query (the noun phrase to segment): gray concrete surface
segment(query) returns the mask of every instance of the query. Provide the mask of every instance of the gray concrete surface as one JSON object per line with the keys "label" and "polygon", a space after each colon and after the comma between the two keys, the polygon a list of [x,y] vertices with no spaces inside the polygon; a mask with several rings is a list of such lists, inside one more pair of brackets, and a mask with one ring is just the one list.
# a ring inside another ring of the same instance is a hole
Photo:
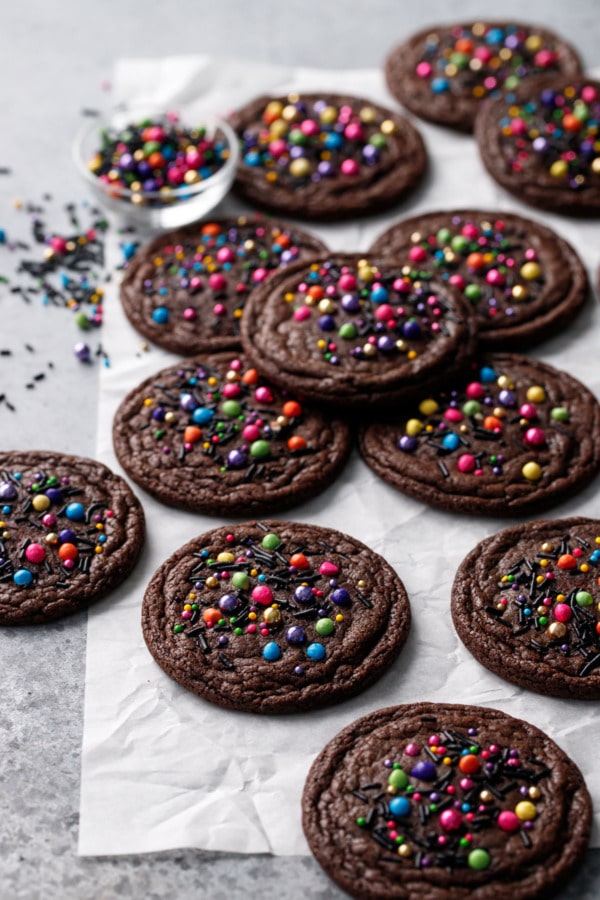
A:
{"label": "gray concrete surface", "polygon": [[[80,109],[104,103],[101,85],[118,57],[203,52],[265,62],[337,67],[377,65],[392,44],[422,25],[452,18],[517,17],[553,26],[579,47],[586,65],[598,64],[598,6],[596,0],[572,0],[568,3],[506,0],[501,4],[432,0],[411,4],[390,0],[373,0],[368,4],[298,0],[265,0],[253,4],[237,0],[212,4],[195,0],[156,4],[134,0],[104,0],[94,5],[68,0],[52,3],[35,0],[23,4],[0,1],[0,165],[12,168],[11,176],[0,176],[0,227],[17,236],[27,234],[26,214],[14,211],[13,199],[37,201],[46,190],[55,196],[55,207],[83,196],[70,160],[70,142],[81,122]],[[210,898],[216,900],[249,897],[263,900],[342,897],[311,859],[252,857],[206,854],[189,850],[137,857],[83,859],[76,856],[86,628],[84,615],[44,628],[0,631],[1,692],[0,697],[0,900],[108,900],[112,898]],[[0,287],[0,347],[13,349],[13,357],[0,357],[0,392],[8,392],[17,409],[14,414],[0,405],[0,447],[40,447],[89,454],[94,452],[96,366],[76,367],[70,351],[78,336],[70,313],[26,304]],[[589,851],[582,871],[561,897],[591,900],[600,896],[600,851]],[[56,367],[31,391],[24,385],[51,360]],[[23,349],[25,341],[35,348],[34,355]]]}

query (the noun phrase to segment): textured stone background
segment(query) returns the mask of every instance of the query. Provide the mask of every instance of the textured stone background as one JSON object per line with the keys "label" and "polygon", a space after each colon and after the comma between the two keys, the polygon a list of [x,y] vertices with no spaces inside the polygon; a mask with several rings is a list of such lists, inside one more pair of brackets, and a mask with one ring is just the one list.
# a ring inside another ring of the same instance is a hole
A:
{"label": "textured stone background", "polygon": [[[0,226],[13,234],[19,226],[26,235],[26,220],[15,218],[13,199],[38,200],[46,190],[56,195],[56,203],[81,199],[81,189],[70,159],[70,142],[81,124],[80,109],[107,103],[100,84],[109,79],[117,57],[204,53],[272,63],[333,67],[378,66],[389,47],[421,26],[447,20],[513,16],[545,24],[563,33],[579,48],[586,66],[599,65],[597,0],[557,2],[506,0],[501,7],[488,1],[421,0],[418,4],[373,0],[368,4],[315,0],[229,0],[213,5],[205,0],[177,0],[162,4],[138,0],[103,0],[95,5],[74,1],[11,3],[6,0],[0,6],[0,166],[11,166],[12,176],[0,178]],[[85,615],[39,629],[4,630],[0,635],[0,654],[3,688],[0,698],[0,771],[1,792],[0,845],[0,900],[109,900],[113,898],[209,898],[213,900],[259,897],[263,900],[342,897],[311,859],[214,855],[190,850],[137,857],[81,859],[76,856],[86,628]],[[2,289],[0,293],[0,345],[14,348],[14,357],[0,360],[0,391],[9,393],[17,414],[0,407],[0,449],[41,447],[93,455],[95,439],[95,389],[98,366],[75,367],[70,351],[77,336],[68,312],[31,308]],[[583,870],[561,897],[588,900],[600,897],[600,851],[589,851]],[[55,362],[54,374],[30,392],[23,386],[49,359]],[[22,352],[25,340],[35,348],[34,356]]]}

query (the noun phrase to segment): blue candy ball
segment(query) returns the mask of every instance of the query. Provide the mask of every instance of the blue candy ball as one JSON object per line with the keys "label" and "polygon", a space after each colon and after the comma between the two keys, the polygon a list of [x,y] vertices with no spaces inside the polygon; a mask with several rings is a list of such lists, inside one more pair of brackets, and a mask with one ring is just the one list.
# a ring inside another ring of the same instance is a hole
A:
{"label": "blue candy ball", "polygon": [[152,318],[155,323],[160,324],[166,324],[169,320],[169,310],[165,307],[160,306],[154,309],[152,313]]}
{"label": "blue candy ball", "polygon": [[313,643],[307,646],[306,652],[308,657],[313,660],[318,661],[324,659],[326,654],[325,648],[322,644],[318,643]]}
{"label": "blue candy ball", "polygon": [[80,521],[84,520],[85,516],[85,509],[82,503],[74,502],[67,505],[65,512],[66,517],[72,521]]}
{"label": "blue candy ball", "polygon": [[20,586],[29,586],[33,579],[33,575],[29,570],[25,569],[19,569],[14,572],[13,579],[14,583]]}
{"label": "blue candy ball", "polygon": [[265,660],[270,661],[274,661],[278,660],[281,656],[281,650],[276,642],[273,641],[266,644],[263,649],[263,656]]}
{"label": "blue candy ball", "polygon": [[401,817],[409,814],[411,807],[409,800],[404,797],[394,797],[389,803],[389,808],[392,815]]}

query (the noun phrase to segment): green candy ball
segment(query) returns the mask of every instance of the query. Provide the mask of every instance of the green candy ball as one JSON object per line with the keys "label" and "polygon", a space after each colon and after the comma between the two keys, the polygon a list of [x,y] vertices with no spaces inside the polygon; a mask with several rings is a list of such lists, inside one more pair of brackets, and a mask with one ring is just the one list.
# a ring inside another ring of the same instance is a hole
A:
{"label": "green candy ball", "polygon": [[270,447],[268,442],[264,440],[257,440],[251,444],[250,449],[250,455],[254,458],[264,458],[268,456],[270,452]]}
{"label": "green candy ball", "polygon": [[490,854],[485,849],[473,849],[468,856],[468,863],[469,867],[479,871],[489,867],[491,860]]}
{"label": "green candy ball", "polygon": [[327,618],[323,618],[318,620],[315,626],[315,631],[321,636],[326,636],[332,634],[335,628],[335,624],[331,619]]}
{"label": "green candy ball", "polygon": [[276,534],[272,533],[268,533],[263,537],[262,542],[262,546],[266,549],[271,550],[275,550],[280,546],[281,542],[280,538]]}
{"label": "green candy ball", "polygon": [[221,408],[222,412],[227,416],[231,418],[235,418],[240,415],[241,411],[241,405],[238,401],[234,400],[226,400],[222,403]]}

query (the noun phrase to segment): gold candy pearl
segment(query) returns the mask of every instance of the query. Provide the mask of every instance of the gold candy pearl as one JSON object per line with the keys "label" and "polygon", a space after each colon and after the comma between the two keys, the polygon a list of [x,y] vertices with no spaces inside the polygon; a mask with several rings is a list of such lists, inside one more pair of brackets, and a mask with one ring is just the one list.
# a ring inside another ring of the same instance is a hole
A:
{"label": "gold candy pearl", "polygon": [[48,533],[45,538],[45,543],[49,544],[50,545],[54,545],[58,543],[58,535],[55,533]]}
{"label": "gold candy pearl", "polygon": [[362,122],[366,124],[373,123],[376,118],[376,110],[372,106],[368,106],[362,108],[359,113],[359,116]]}
{"label": "gold candy pearl", "polygon": [[265,610],[262,615],[262,619],[268,624],[277,624],[281,622],[281,612],[277,609],[270,607]]}
{"label": "gold candy pearl", "polygon": [[457,66],[455,64],[449,63],[445,68],[445,74],[450,77],[454,77],[457,74],[458,70]]}
{"label": "gold candy pearl", "polygon": [[413,232],[411,235],[410,239],[412,243],[418,243],[422,240],[422,236],[420,232]]}
{"label": "gold candy pearl", "polygon": [[522,285],[515,285],[512,289],[511,294],[514,300],[520,301],[524,300],[528,297],[529,293],[526,287]]}
{"label": "gold candy pearl", "polygon": [[484,803],[488,803],[493,801],[493,797],[492,793],[488,790],[482,790],[479,795],[479,799]]}
{"label": "gold candy pearl", "polygon": [[398,350],[402,352],[406,350],[406,346],[407,346],[405,341],[401,339],[400,339],[396,341],[396,347]]}
{"label": "gold candy pearl", "polygon": [[507,61],[511,59],[512,55],[512,51],[508,48],[502,48],[499,52],[499,56],[503,61]]}
{"label": "gold candy pearl", "polygon": [[165,414],[165,422],[169,424],[174,423],[176,420],[176,416],[174,412],[170,411]]}
{"label": "gold candy pearl", "polygon": [[287,416],[282,415],[278,416],[276,420],[276,424],[281,428],[285,427],[290,424],[289,423],[289,419]]}
{"label": "gold candy pearl", "polygon": [[404,266],[401,270],[401,274],[404,276],[409,276],[412,270],[410,266]]}
{"label": "gold candy pearl", "polygon": [[483,64],[481,60],[477,58],[472,58],[469,62],[469,68],[473,71],[478,71],[482,68]]}
{"label": "gold candy pearl", "polygon": [[600,173],[600,157],[597,157],[591,161],[591,168],[594,173],[596,174]]}
{"label": "gold candy pearl", "polygon": [[318,307],[320,312],[325,314],[335,312],[335,306],[331,300],[327,299],[322,299],[319,303]]}
{"label": "gold candy pearl", "polygon": [[506,412],[503,408],[499,407],[495,407],[493,411],[493,415],[498,418],[502,418],[506,416]]}
{"label": "gold candy pearl", "polygon": [[265,108],[264,113],[265,117],[269,119],[280,116],[283,110],[283,104],[279,101],[275,100],[269,102]]}
{"label": "gold candy pearl", "polygon": [[232,552],[224,551],[219,553],[217,557],[217,561],[223,563],[233,563],[235,560],[235,556]]}
{"label": "gold candy pearl", "polygon": [[372,344],[368,343],[363,346],[362,351],[366,357],[371,357],[375,356],[377,352],[376,347]]}
{"label": "gold candy pearl", "polygon": [[253,251],[255,248],[255,242],[249,239],[244,242],[244,249],[247,251]]}
{"label": "gold candy pearl", "polygon": [[449,264],[451,264],[455,263],[457,258],[455,253],[449,250],[444,252],[444,261]]}
{"label": "gold candy pearl", "polygon": [[567,632],[567,628],[566,625],[560,622],[554,622],[548,627],[547,631],[550,636],[554,638],[561,638],[565,636]]}
{"label": "gold candy pearl", "polygon": [[544,542],[541,546],[541,552],[544,553],[550,553],[554,550],[554,545],[549,542]]}
{"label": "gold candy pearl", "polygon": [[392,785],[388,785],[387,789],[387,793],[394,795],[397,793],[397,789],[396,787]]}
{"label": "gold candy pearl", "polygon": [[459,429],[462,434],[467,433],[469,429],[468,430],[468,426],[463,424],[464,425],[461,425]]}
{"label": "gold candy pearl", "polygon": [[139,193],[132,193],[131,198],[131,203],[135,205],[143,205],[145,201],[144,200],[143,196]]}
{"label": "gold candy pearl", "polygon": [[364,588],[366,586],[366,582],[362,579],[361,579],[357,582],[357,586],[360,588]]}
{"label": "gold candy pearl", "polygon": [[540,798],[542,793],[539,787],[535,786],[531,786],[528,791],[529,797],[534,800]]}
{"label": "gold candy pearl", "polygon": [[287,133],[288,129],[288,124],[282,119],[280,118],[271,123],[270,128],[270,136],[274,139],[281,138]]}
{"label": "gold candy pearl", "polygon": [[512,389],[513,386],[509,377],[505,375],[498,376],[497,382],[498,386],[503,389]]}
{"label": "gold candy pearl", "polygon": [[229,370],[226,374],[226,380],[229,382],[236,382],[240,380],[240,376],[239,373],[238,373],[233,370]]}
{"label": "gold candy pearl", "polygon": [[541,616],[546,615],[548,611],[545,606],[541,605],[539,606],[538,606],[536,610],[537,614]]}
{"label": "gold candy pearl", "polygon": [[214,588],[219,586],[219,580],[214,576],[209,576],[206,580],[205,585],[209,588]]}
{"label": "gold candy pearl", "polygon": [[299,114],[298,109],[294,105],[290,104],[285,106],[281,114],[283,119],[288,122],[292,122],[296,120]]}
{"label": "gold candy pearl", "polygon": [[197,171],[191,169],[184,173],[184,182],[187,184],[193,184],[198,183],[201,179]]}
{"label": "gold candy pearl", "polygon": [[393,120],[385,119],[381,124],[380,128],[381,132],[385,135],[393,135],[396,131],[396,126]]}
{"label": "gold candy pearl", "polygon": [[407,858],[412,855],[412,851],[408,844],[401,844],[398,848],[397,852],[399,856],[403,858]]}
{"label": "gold candy pearl", "polygon": [[535,53],[542,48],[542,40],[539,35],[531,34],[526,38],[525,45],[526,50],[531,53]]}
{"label": "gold candy pearl", "polygon": [[144,151],[141,149],[139,149],[134,151],[133,155],[134,161],[138,162],[142,161],[145,157]]}
{"label": "gold candy pearl", "polygon": [[330,105],[325,107],[320,114],[319,119],[324,124],[332,124],[336,121],[338,113],[336,108]]}

